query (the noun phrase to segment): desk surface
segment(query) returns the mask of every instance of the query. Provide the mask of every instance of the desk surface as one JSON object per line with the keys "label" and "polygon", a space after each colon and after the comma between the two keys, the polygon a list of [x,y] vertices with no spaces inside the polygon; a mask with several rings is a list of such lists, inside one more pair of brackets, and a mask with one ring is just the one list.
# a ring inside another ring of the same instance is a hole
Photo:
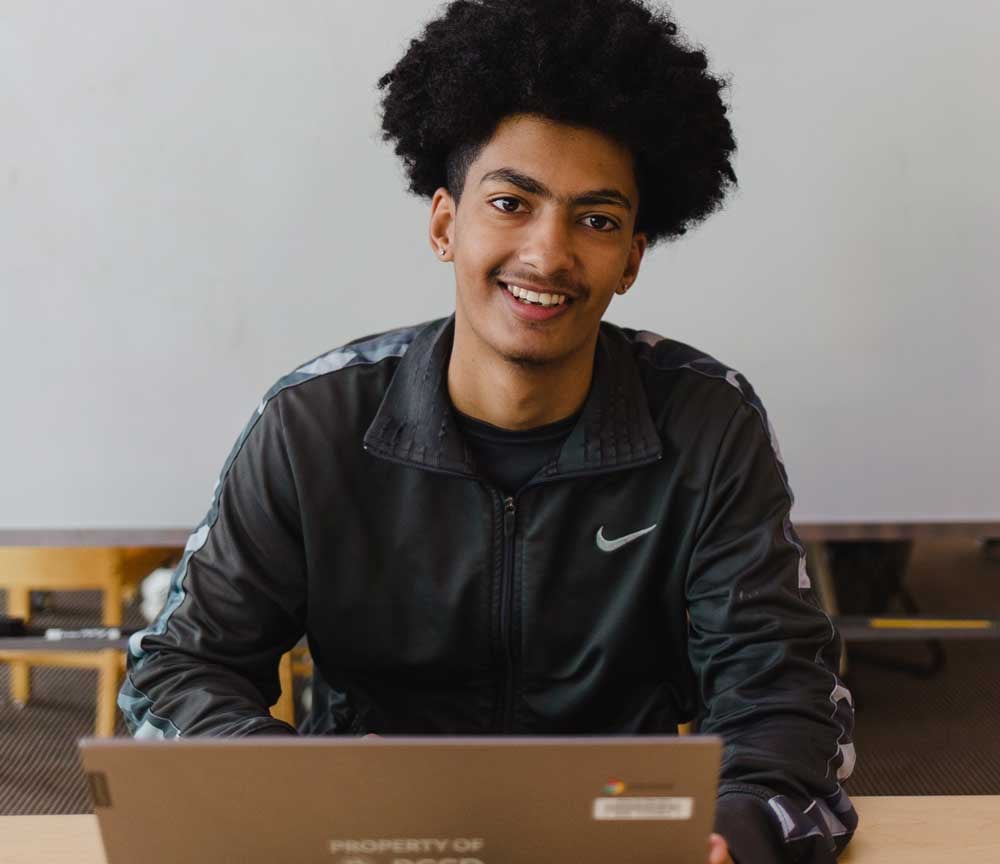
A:
{"label": "desk surface", "polygon": [[[1000,861],[1000,800],[997,796],[852,797],[860,816],[861,826],[841,860],[847,864],[938,864],[949,861],[988,862]],[[75,816],[0,816],[0,864],[105,864],[97,823],[93,815]]]}

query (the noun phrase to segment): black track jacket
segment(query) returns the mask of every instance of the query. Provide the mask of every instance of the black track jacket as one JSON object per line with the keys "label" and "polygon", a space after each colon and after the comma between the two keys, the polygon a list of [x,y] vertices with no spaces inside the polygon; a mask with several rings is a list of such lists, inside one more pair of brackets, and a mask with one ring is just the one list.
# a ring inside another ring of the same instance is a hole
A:
{"label": "black track jacket", "polygon": [[504,498],[476,469],[452,415],[445,379],[455,321],[451,318],[359,340],[314,359],[280,380],[261,402],[225,463],[207,516],[189,540],[165,606],[155,623],[132,637],[120,705],[136,737],[295,733],[267,712],[278,696],[277,660],[306,633],[316,670],[316,696],[307,731],[320,734],[669,734],[689,719],[724,739],[716,825],[739,864],[833,861],[857,827],[857,815],[840,785],[854,766],[852,698],[835,674],[841,638],[817,601],[790,515],[793,499],[773,430],[753,389],[743,376],[683,343],[602,323],[591,387],[580,418],[557,456],[513,497]]}

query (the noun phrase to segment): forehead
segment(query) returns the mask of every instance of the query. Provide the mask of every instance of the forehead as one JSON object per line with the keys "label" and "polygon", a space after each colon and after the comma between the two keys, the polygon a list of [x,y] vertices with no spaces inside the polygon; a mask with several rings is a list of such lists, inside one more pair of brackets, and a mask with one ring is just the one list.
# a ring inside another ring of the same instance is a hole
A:
{"label": "forehead", "polygon": [[468,180],[477,185],[486,173],[502,168],[512,168],[543,182],[556,192],[570,192],[595,188],[618,188],[634,201],[637,195],[632,156],[628,148],[602,133],[592,129],[567,125],[532,115],[513,115],[503,120],[470,168]]}

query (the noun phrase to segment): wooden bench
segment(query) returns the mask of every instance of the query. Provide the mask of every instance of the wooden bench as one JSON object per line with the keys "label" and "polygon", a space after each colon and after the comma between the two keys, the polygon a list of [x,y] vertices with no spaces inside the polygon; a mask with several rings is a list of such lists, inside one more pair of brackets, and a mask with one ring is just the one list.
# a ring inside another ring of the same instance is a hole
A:
{"label": "wooden bench", "polygon": [[[134,596],[140,581],[155,568],[178,557],[181,550],[158,547],[105,548],[101,547],[1,547],[0,552],[0,589],[6,590],[7,600],[6,614],[30,623],[32,614],[29,594],[33,591],[60,591],[99,590],[102,595],[101,625],[111,627],[122,626],[123,601]],[[74,651],[69,647],[58,651],[32,651],[6,650],[0,653],[0,661],[10,666],[10,695],[15,704],[25,705],[30,697],[30,671],[32,666],[48,666],[98,669],[96,735],[112,736],[117,711],[116,698],[124,663],[124,653],[118,650],[96,651]]]}

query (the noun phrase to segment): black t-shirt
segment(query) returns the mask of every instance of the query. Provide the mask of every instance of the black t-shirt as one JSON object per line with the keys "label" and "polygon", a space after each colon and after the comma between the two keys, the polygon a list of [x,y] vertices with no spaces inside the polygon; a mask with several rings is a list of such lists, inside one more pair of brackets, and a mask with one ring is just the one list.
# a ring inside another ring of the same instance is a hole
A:
{"label": "black t-shirt", "polygon": [[478,469],[507,495],[513,495],[556,454],[572,430],[581,412],[550,424],[525,430],[509,430],[494,426],[464,414],[453,408],[458,426],[473,453]]}

